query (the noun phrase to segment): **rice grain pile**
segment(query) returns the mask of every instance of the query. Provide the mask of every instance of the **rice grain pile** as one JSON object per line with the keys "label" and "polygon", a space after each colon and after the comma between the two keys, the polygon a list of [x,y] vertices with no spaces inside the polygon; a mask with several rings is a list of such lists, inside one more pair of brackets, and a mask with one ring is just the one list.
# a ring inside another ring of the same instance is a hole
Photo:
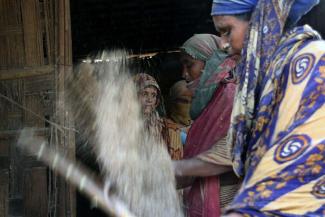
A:
{"label": "rice grain pile", "polygon": [[99,58],[103,61],[96,63],[92,61],[82,63],[77,69],[76,74],[70,79],[72,92],[72,108],[75,112],[76,120],[83,129],[83,133],[92,140],[94,145],[93,149],[96,154],[106,181],[114,186],[117,196],[128,205],[131,211],[138,217],[179,217],[183,216],[181,207],[175,187],[175,180],[171,160],[163,143],[160,139],[152,136],[145,130],[139,102],[137,98],[137,92],[128,67],[127,53],[123,51],[116,51],[108,53],[102,53]]}

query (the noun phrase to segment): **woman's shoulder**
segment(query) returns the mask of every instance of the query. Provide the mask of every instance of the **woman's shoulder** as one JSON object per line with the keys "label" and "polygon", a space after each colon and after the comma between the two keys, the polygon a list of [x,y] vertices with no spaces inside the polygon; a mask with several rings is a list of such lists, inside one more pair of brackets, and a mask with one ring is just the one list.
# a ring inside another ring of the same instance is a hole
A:
{"label": "woman's shoulder", "polygon": [[310,42],[307,45],[302,48],[294,55],[293,59],[300,57],[303,55],[309,55],[317,59],[321,57],[325,54],[325,40],[314,40]]}

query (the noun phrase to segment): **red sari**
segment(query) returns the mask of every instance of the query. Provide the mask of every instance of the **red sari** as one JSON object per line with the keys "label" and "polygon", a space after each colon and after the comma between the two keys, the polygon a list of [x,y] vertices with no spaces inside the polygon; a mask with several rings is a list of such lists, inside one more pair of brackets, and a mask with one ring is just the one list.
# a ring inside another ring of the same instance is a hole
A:
{"label": "red sari", "polygon": [[[193,123],[188,134],[184,152],[184,158],[192,158],[208,150],[217,142],[226,136],[229,128],[234,96],[235,92],[236,86],[233,80],[232,81],[225,79],[230,75],[228,73],[222,73],[217,76],[220,78],[220,85],[216,90],[211,100],[208,105]],[[219,217],[221,214],[219,194],[220,192],[220,184],[218,176],[212,176],[210,177],[198,177],[185,197],[185,202],[188,209],[188,216],[193,217]]]}

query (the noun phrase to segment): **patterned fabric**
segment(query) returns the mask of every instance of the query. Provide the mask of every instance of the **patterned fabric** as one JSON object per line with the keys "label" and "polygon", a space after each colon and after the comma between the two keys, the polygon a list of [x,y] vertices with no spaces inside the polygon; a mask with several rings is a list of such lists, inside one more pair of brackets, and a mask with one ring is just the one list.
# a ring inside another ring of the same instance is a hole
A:
{"label": "patterned fabric", "polygon": [[244,48],[242,61],[238,68],[240,82],[232,115],[232,127],[229,133],[229,140],[233,144],[234,170],[239,175],[245,175],[244,183],[238,194],[228,210],[240,212],[248,216],[256,217],[273,216],[305,216],[312,217],[325,215],[325,136],[324,132],[325,126],[325,42],[320,40],[320,36],[308,26],[298,27],[283,33],[285,23],[294,0],[260,0],[257,5],[252,17],[250,30]]}
{"label": "patterned fabric", "polygon": [[[187,137],[184,153],[184,158],[191,158],[199,156],[212,148],[218,141],[223,139],[227,134],[230,122],[233,99],[235,93],[236,85],[233,80],[229,82],[227,75],[220,73],[217,78],[220,79],[220,84],[208,105],[197,119],[192,124]],[[221,212],[220,208],[220,184],[218,176],[209,176],[211,177],[197,178],[191,187],[190,191],[185,198],[185,203],[188,208],[187,212],[189,217],[219,217]],[[231,161],[223,157],[214,161],[215,162],[219,161],[221,165],[231,165]],[[225,148],[214,151],[222,152]]]}
{"label": "patterned fabric", "polygon": [[207,105],[211,99],[213,95],[219,84],[219,80],[217,80],[218,74],[221,73],[228,72],[233,69],[237,59],[236,57],[227,58],[227,54],[217,47],[220,39],[214,35],[208,34],[197,34],[192,37],[185,42],[181,48],[183,51],[191,56],[195,59],[201,60],[205,62],[205,66],[199,79],[196,86],[194,95],[192,101],[190,113],[192,120],[196,119]]}
{"label": "patterned fabric", "polygon": [[[259,0],[213,0],[212,10],[211,14],[212,16],[219,15],[230,15],[248,13],[252,12],[257,4]],[[288,17],[290,24],[291,25],[297,23],[300,18],[308,12],[313,7],[319,3],[319,0],[295,0],[292,6],[289,14]]]}
{"label": "patterned fabric", "polygon": [[[249,154],[247,162],[248,168],[242,188],[228,209],[246,214],[245,216],[258,217],[271,216],[294,217],[302,216],[307,217],[325,216],[325,136],[324,132],[325,124],[325,41],[320,41],[304,42],[291,59],[290,63],[285,66],[283,70],[278,72],[279,79],[274,79],[279,85],[276,92],[274,105],[270,109],[270,95],[265,95],[259,104],[257,119],[249,149]],[[276,65],[270,70],[276,70]],[[280,63],[275,61],[275,65]]]}
{"label": "patterned fabric", "polygon": [[210,34],[196,34],[190,38],[182,45],[181,50],[190,55],[192,58],[200,60],[205,61],[209,60],[216,50],[218,50],[218,45],[220,42],[220,38],[214,35]]}
{"label": "patterned fabric", "polygon": [[[232,123],[228,134],[229,143],[233,145],[234,159],[234,170],[240,176],[244,175],[244,165],[248,148],[248,144],[254,142],[251,137],[252,135],[251,130],[254,125],[253,120],[258,120],[258,126],[261,129],[261,123],[264,127],[268,122],[269,117],[265,117],[259,121],[256,116],[257,112],[257,105],[263,100],[268,100],[269,105],[268,109],[273,110],[276,100],[276,93],[279,87],[279,81],[284,67],[292,55],[303,42],[312,38],[318,37],[317,33],[307,27],[301,28],[294,31],[290,32],[281,40],[285,23],[292,4],[294,0],[281,1],[269,0],[260,0],[252,16],[251,24],[249,33],[245,43],[245,47],[242,54],[242,60],[237,69],[237,75],[240,81],[235,99],[234,109],[232,115]],[[276,68],[270,69],[270,62]]]}
{"label": "patterned fabric", "polygon": [[167,145],[169,154],[170,154],[172,160],[181,160],[183,157],[183,144],[181,138],[181,136],[182,126],[169,119],[167,119],[166,118],[165,123],[168,133],[169,138],[169,142]]}

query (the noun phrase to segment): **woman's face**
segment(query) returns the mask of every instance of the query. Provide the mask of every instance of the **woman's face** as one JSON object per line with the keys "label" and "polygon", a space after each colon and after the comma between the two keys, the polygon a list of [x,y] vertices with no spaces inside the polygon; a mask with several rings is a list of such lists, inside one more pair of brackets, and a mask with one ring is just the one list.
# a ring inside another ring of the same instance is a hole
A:
{"label": "woman's face", "polygon": [[246,32],[248,28],[249,22],[237,18],[233,16],[223,15],[225,16],[213,16],[213,20],[216,30],[220,33],[222,41],[225,43],[229,43],[230,46],[228,50],[227,50],[229,54],[236,54],[240,55],[244,44],[244,40]]}
{"label": "woman's face", "polygon": [[188,82],[195,80],[201,76],[203,70],[205,65],[204,61],[195,59],[193,58],[189,55],[184,53],[181,57],[182,69],[182,75],[184,79]]}
{"label": "woman's face", "polygon": [[149,87],[145,87],[142,91],[139,92],[139,97],[142,108],[144,114],[149,114],[153,112],[156,108],[158,106],[157,99],[158,95],[158,91],[156,87],[151,86],[147,86]]}

